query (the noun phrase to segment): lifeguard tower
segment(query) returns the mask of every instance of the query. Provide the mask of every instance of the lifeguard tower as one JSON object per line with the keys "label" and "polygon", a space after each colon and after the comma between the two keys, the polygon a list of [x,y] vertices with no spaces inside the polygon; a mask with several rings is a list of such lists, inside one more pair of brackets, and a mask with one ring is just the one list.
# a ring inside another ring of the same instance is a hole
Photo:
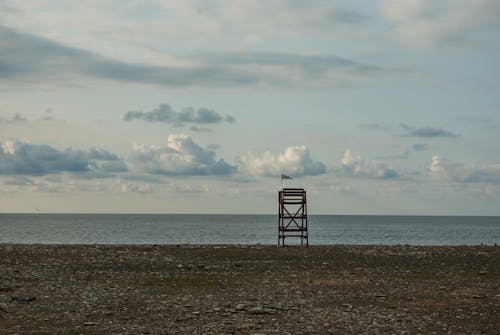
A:
{"label": "lifeguard tower", "polygon": [[279,212],[278,235],[278,246],[285,247],[285,239],[291,237],[300,238],[300,245],[308,247],[308,233],[307,210],[307,204],[306,191],[301,188],[284,188],[279,191]]}

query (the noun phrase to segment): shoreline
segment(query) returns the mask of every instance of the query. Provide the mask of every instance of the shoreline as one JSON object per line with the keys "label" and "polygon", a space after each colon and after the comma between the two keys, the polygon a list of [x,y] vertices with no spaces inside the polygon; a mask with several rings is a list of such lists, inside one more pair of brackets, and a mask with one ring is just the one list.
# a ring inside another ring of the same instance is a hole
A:
{"label": "shoreline", "polygon": [[0,334],[160,334],[384,334],[430,333],[445,334],[496,334],[500,318],[500,247],[491,246],[342,245],[311,245],[308,249],[297,246],[278,247],[274,245],[184,245],[44,244],[0,244]]}

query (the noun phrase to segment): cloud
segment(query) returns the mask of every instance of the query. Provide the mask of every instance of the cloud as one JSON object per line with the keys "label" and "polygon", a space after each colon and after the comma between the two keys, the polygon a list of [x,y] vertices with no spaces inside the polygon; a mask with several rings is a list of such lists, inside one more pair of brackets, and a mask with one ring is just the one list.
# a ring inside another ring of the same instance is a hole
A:
{"label": "cloud", "polygon": [[118,172],[123,172],[127,170],[125,163],[116,155],[102,149],[76,150],[69,148],[63,150],[59,150],[45,144],[32,144],[27,142],[11,141],[1,142],[0,157],[0,175],[41,175],[65,172],[70,172],[80,174],[83,176],[95,176]]}
{"label": "cloud", "polygon": [[500,165],[499,163],[480,166],[472,165],[468,166],[461,164],[453,163],[436,155],[432,157],[428,170],[432,180],[442,182],[469,183],[481,183],[500,184]]}
{"label": "cloud", "polygon": [[236,167],[227,163],[222,159],[216,160],[216,154],[214,150],[210,148],[203,148],[192,140],[190,136],[183,134],[172,134],[168,136],[167,145],[162,147],[158,146],[148,146],[140,144],[134,145],[133,151],[131,158],[135,165],[136,169],[153,174],[178,176],[213,175],[230,175],[236,171]]}
{"label": "cloud", "polygon": [[154,192],[154,190],[151,184],[147,183],[140,183],[122,182],[120,181],[117,186],[118,186],[119,192],[124,193],[133,193],[146,194]]}
{"label": "cloud", "polygon": [[496,38],[492,33],[499,30],[500,25],[498,14],[500,10],[500,3],[496,0],[480,0],[476,1],[460,0],[446,0],[438,2],[427,0],[410,0],[406,1],[388,0],[381,3],[381,13],[394,24],[394,30],[402,42],[417,47],[466,47],[478,44],[488,44],[490,40]]}
{"label": "cloud", "polygon": [[330,12],[330,17],[335,21],[340,23],[349,24],[356,24],[364,22],[368,20],[369,18],[368,16],[364,14],[357,11],[346,9],[337,9]]}
{"label": "cloud", "polygon": [[334,55],[324,54],[304,54],[290,53],[268,52],[251,52],[247,52],[203,55],[205,60],[210,60],[217,64],[230,64],[234,66],[238,65],[264,73],[263,68],[273,68],[274,70],[285,69],[297,74],[302,73],[322,77],[329,74],[334,74],[339,75],[342,73],[345,75],[349,74],[353,76],[373,76],[383,74],[390,70],[376,65],[360,63],[352,60]]}
{"label": "cloud", "polygon": [[406,132],[403,136],[415,137],[428,138],[435,138],[442,137],[455,138],[460,136],[447,130],[441,129],[442,128],[424,127],[418,128],[410,126],[404,123],[401,123],[401,128]]}
{"label": "cloud", "polygon": [[412,153],[425,151],[429,149],[429,145],[424,143],[417,143],[409,146],[405,146],[403,151],[398,153],[393,153],[389,155],[380,156],[379,158],[385,160],[395,160],[408,159]]}
{"label": "cloud", "polygon": [[72,76],[84,76],[93,78],[119,81],[144,83],[175,87],[179,87],[211,83],[219,85],[237,85],[253,83],[257,80],[253,75],[241,73],[217,66],[170,67],[128,63],[115,60],[80,49],[67,46],[44,38],[22,33],[4,26],[0,26],[0,78],[14,80],[51,81],[65,79]]}
{"label": "cloud", "polygon": [[3,185],[8,186],[12,192],[29,189],[31,191],[51,193],[62,193],[69,190],[73,188],[74,185],[65,184],[58,182],[54,182],[46,180],[42,180],[38,178],[34,179],[27,178],[24,176],[16,176],[15,179],[10,179],[4,182]]}
{"label": "cloud", "polygon": [[[195,111],[192,107],[184,108],[181,112],[177,112],[168,104],[164,103],[159,105],[158,107],[148,112],[136,111],[129,111],[122,117],[126,121],[141,120],[155,123],[157,122],[173,124],[177,126],[183,126],[187,123],[196,124],[215,124],[224,122],[231,123],[236,122],[235,118],[229,115],[224,116],[211,109],[201,107]],[[200,128],[196,127],[196,131]]]}
{"label": "cloud", "polygon": [[312,30],[324,33],[325,29],[329,30],[341,24],[353,25],[367,21],[370,18],[361,11],[344,7],[332,2],[290,1],[254,1],[241,1],[237,3],[218,1],[219,13],[225,21],[229,21],[233,24],[237,24],[240,30],[251,30],[256,33],[265,29],[275,31],[280,28],[287,31],[292,30],[298,33]]}
{"label": "cloud", "polygon": [[411,149],[415,151],[425,151],[429,149],[429,146],[427,144],[423,143],[416,143],[411,146]]}
{"label": "cloud", "polygon": [[484,166],[474,166],[465,168],[465,173],[463,179],[464,182],[471,182],[475,183],[480,182],[489,183],[500,184],[500,163],[492,164]]}
{"label": "cloud", "polygon": [[350,149],[347,149],[344,154],[340,166],[337,166],[334,170],[337,175],[351,177],[375,178],[378,179],[395,179],[400,177],[400,175],[396,170],[389,168],[383,163],[377,161],[373,161],[368,163],[359,155],[352,153]]}
{"label": "cloud", "polygon": [[256,155],[249,153],[239,158],[239,165],[240,171],[247,173],[254,176],[277,177],[284,173],[293,177],[312,176],[323,174],[327,172],[326,166],[322,162],[313,160],[307,146],[289,146],[281,153],[276,155],[268,151],[261,155]]}
{"label": "cloud", "polygon": [[74,81],[80,77],[157,85],[171,87],[210,86],[227,87],[257,85],[263,84],[277,86],[311,85],[315,86],[352,83],[362,80],[400,72],[401,70],[372,64],[367,64],[329,54],[313,54],[266,52],[228,52],[208,54],[202,54],[186,57],[186,64],[181,65],[165,66],[123,62],[81,49],[72,47],[44,38],[20,32],[0,24],[0,80],[21,84],[30,83],[67,82],[69,78]]}
{"label": "cloud", "polygon": [[482,116],[460,116],[453,119],[457,121],[466,124],[468,127],[473,126],[478,127],[485,130],[492,131],[498,131],[500,128],[500,124],[496,119],[492,117]]}
{"label": "cloud", "polygon": [[17,176],[13,179],[10,179],[4,182],[4,185],[15,186],[28,186],[35,185],[35,181],[34,180],[22,175],[21,176]]}
{"label": "cloud", "polygon": [[19,113],[15,113],[13,116],[5,118],[4,117],[0,117],[0,123],[5,123],[9,124],[22,123],[27,122],[27,119],[24,117]]}
{"label": "cloud", "polygon": [[[400,126],[406,133],[402,136],[415,137],[427,138],[442,137],[459,137],[461,136],[450,131],[440,128],[430,127],[428,126],[419,128],[410,126],[405,123],[401,123]],[[358,125],[358,128],[366,130],[374,131],[389,132],[392,128],[384,124],[378,123],[367,123]],[[418,147],[415,149],[418,150]]]}
{"label": "cloud", "polygon": [[442,160],[439,156],[433,156],[429,168],[430,175],[432,179],[432,180],[439,181],[446,181],[450,179],[449,175],[445,166]]}

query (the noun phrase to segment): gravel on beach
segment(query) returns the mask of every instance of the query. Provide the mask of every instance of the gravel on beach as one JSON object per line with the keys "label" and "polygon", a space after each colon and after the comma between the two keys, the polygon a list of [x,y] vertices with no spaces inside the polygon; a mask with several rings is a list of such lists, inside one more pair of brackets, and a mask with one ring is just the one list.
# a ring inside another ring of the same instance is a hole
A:
{"label": "gravel on beach", "polygon": [[312,246],[308,248],[253,245],[249,246],[77,245],[26,245],[0,244],[0,334],[263,334],[498,334],[500,327],[500,246],[427,247],[423,246]]}

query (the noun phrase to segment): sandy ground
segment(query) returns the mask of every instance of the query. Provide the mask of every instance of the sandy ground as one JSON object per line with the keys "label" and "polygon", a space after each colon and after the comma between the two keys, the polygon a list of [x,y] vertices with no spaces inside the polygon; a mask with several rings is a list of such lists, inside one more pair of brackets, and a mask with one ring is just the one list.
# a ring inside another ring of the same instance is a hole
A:
{"label": "sandy ground", "polygon": [[0,245],[0,334],[498,334],[500,327],[500,247],[330,246],[292,247],[258,246],[110,246]]}

